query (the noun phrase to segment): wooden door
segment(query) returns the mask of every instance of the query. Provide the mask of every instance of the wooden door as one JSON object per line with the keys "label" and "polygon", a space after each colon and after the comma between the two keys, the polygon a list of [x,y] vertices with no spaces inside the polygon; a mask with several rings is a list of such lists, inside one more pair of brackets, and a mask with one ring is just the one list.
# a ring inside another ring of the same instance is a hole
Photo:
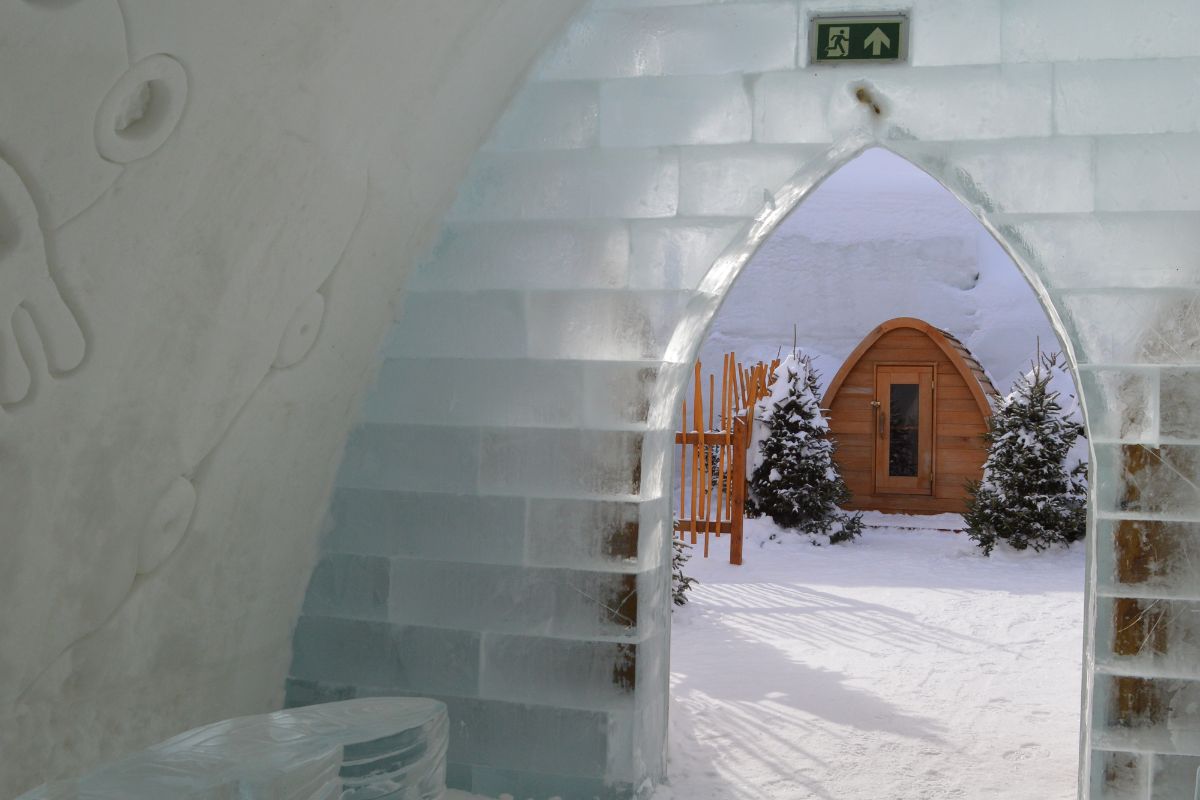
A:
{"label": "wooden door", "polygon": [[878,365],[876,369],[875,402],[875,491],[882,494],[932,494],[933,485],[934,365]]}

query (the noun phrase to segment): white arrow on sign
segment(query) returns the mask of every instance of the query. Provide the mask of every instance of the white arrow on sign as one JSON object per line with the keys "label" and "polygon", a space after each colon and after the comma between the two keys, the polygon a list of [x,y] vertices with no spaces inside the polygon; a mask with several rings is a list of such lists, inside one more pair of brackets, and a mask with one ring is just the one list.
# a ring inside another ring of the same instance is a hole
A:
{"label": "white arrow on sign", "polygon": [[871,47],[873,56],[879,56],[885,47],[890,47],[890,38],[878,27],[864,40],[866,46]]}

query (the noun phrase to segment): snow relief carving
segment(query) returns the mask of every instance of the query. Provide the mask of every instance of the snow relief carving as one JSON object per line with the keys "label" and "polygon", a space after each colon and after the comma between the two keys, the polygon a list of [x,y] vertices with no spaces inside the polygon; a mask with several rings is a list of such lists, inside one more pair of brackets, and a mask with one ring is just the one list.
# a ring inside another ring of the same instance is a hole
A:
{"label": "snow relief carving", "polygon": [[276,369],[289,367],[301,361],[310,351],[315,343],[324,316],[325,306],[325,297],[317,291],[304,301],[296,310],[286,327],[273,365]]}
{"label": "snow relief carving", "polygon": [[[0,407],[15,405],[30,395],[34,382],[34,370],[43,358],[51,375],[63,375],[78,367],[84,359],[86,345],[79,323],[65,302],[49,271],[45,242],[32,196],[11,166],[0,159]],[[32,326],[25,324],[24,318],[31,320]]]}
{"label": "snow relief carving", "polygon": [[160,147],[175,129],[183,114],[187,93],[187,77],[182,65],[168,54],[156,54],[143,59],[128,69],[105,96],[95,117],[95,139],[97,149],[102,157],[111,162],[124,164],[149,155]]}

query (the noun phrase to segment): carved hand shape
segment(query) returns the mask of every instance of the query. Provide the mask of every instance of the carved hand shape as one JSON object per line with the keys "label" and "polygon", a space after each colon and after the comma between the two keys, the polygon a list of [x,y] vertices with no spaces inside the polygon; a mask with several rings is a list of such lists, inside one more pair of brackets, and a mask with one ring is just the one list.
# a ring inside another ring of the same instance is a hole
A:
{"label": "carved hand shape", "polygon": [[33,199],[18,175],[6,162],[0,159],[0,408],[17,404],[29,395],[34,385],[34,368],[43,357],[51,375],[57,376],[70,372],[82,362],[86,348],[84,337],[76,318],[65,302],[50,273],[43,234]]}

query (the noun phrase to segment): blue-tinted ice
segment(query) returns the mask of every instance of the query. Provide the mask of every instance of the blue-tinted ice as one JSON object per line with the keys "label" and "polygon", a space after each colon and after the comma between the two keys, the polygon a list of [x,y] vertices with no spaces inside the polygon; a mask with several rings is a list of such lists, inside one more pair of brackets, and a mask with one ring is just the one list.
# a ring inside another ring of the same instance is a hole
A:
{"label": "blue-tinted ice", "polygon": [[17,800],[264,800],[439,800],[444,796],[448,722],[444,703],[421,698],[364,698],[226,720],[188,731],[119,761],[109,763],[76,780],[47,784],[21,796]]}

